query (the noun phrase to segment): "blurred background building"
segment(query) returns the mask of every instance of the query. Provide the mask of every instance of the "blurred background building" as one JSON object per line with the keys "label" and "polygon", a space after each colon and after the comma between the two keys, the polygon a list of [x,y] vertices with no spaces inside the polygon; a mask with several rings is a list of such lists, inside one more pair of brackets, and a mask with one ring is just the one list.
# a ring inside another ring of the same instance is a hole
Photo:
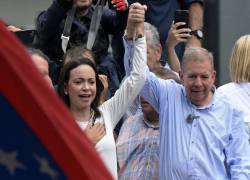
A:
{"label": "blurred background building", "polygon": [[217,72],[217,85],[221,85],[226,83],[230,81],[228,68],[228,64],[231,53],[232,47],[235,41],[241,36],[246,34],[250,34],[250,0],[205,0],[205,13],[204,22],[205,28],[204,26],[205,35],[204,46],[214,53],[215,59],[215,65]]}
{"label": "blurred background building", "polygon": [[[205,36],[204,42],[204,46],[208,49],[214,53],[215,59],[215,65],[217,72],[217,85],[221,85],[225,83],[229,82],[228,69],[228,62],[230,57],[230,53],[233,45],[236,40],[241,36],[245,34],[250,34],[250,0],[204,0],[205,2],[204,32]],[[47,8],[53,0],[0,0],[0,16],[7,24],[11,24],[25,29],[30,29],[34,28],[34,19],[40,11]]]}

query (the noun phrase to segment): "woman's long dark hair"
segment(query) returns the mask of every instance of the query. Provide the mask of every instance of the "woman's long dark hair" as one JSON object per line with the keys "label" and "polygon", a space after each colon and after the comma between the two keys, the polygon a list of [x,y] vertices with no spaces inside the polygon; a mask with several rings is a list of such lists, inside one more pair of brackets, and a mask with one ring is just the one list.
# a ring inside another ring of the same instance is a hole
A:
{"label": "woman's long dark hair", "polygon": [[64,65],[62,69],[59,77],[58,88],[58,93],[61,98],[68,107],[70,106],[70,101],[69,96],[65,94],[65,84],[67,84],[69,80],[70,72],[74,69],[81,65],[87,65],[91,67],[94,71],[95,72],[96,84],[96,96],[91,104],[91,107],[94,111],[94,119],[98,118],[101,114],[98,108],[98,107],[100,103],[100,97],[101,93],[103,90],[103,85],[99,78],[96,66],[94,65],[92,61],[86,58],[80,57],[77,58],[77,59],[69,61],[68,63]]}

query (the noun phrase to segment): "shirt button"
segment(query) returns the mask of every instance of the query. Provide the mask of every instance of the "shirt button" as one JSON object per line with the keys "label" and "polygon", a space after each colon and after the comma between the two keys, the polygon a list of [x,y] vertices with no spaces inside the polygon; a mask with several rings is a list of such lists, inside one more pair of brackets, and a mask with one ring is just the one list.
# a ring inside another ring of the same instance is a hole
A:
{"label": "shirt button", "polygon": [[192,141],[192,145],[194,142],[195,141]]}
{"label": "shirt button", "polygon": [[191,157],[190,160],[193,160],[193,157]]}
{"label": "shirt button", "polygon": [[194,124],[194,128],[195,127],[198,125]]}

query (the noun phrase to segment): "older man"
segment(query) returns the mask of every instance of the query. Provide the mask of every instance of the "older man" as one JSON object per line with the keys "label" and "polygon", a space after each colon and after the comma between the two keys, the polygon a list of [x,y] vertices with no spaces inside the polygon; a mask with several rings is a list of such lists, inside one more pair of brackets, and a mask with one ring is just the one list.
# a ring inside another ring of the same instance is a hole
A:
{"label": "older man", "polygon": [[183,82],[183,85],[177,83],[172,80],[161,80],[151,73],[148,77],[146,84],[141,93],[142,96],[159,112],[160,118],[160,166],[159,175],[160,179],[184,180],[191,179],[197,179],[201,180],[212,179],[218,179],[222,180],[231,179],[250,179],[250,151],[244,127],[242,113],[226,98],[215,90],[214,84],[216,73],[213,66],[213,56],[206,49],[198,48],[189,48],[185,51],[181,68],[180,76]]}

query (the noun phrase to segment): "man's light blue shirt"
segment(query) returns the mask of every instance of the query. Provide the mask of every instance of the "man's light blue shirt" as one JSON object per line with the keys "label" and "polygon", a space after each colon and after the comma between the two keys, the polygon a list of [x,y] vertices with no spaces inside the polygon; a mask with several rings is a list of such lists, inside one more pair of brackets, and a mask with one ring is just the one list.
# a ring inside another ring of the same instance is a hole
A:
{"label": "man's light blue shirt", "polygon": [[[250,149],[244,127],[242,113],[235,108],[223,95],[215,91],[213,97],[212,102],[208,105],[204,107],[196,107],[187,99],[184,87],[172,80],[163,80],[158,78],[153,74],[148,72],[148,78],[141,94],[159,113],[160,117],[160,163],[159,176],[161,180],[215,180],[242,179],[250,180]],[[192,122],[187,123],[187,116],[195,117]]]}

